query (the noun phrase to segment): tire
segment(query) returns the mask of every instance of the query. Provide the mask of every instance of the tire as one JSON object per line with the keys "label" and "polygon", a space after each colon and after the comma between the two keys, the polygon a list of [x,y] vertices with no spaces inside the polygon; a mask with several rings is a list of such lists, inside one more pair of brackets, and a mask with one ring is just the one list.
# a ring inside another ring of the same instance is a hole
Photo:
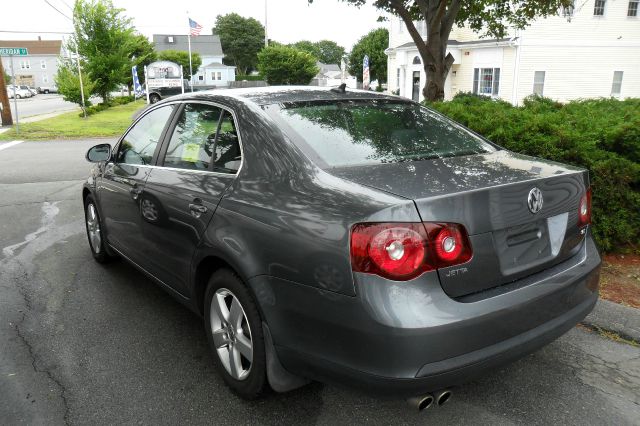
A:
{"label": "tire", "polygon": [[161,98],[158,94],[152,93],[154,94],[150,94],[149,99],[151,104],[153,104],[158,102],[162,99]]}
{"label": "tire", "polygon": [[89,245],[94,259],[99,263],[108,263],[117,257],[111,253],[106,245],[102,229],[103,229],[101,221],[95,201],[92,195],[88,195],[85,199],[84,203],[85,219],[85,223]]}
{"label": "tire", "polygon": [[44,93],[45,94],[49,94],[49,90],[44,90],[43,94]]}
{"label": "tire", "polygon": [[21,95],[17,94],[15,95],[16,99],[21,99]]}
{"label": "tire", "polygon": [[216,368],[228,387],[239,396],[248,400],[253,400],[263,395],[268,390],[266,371],[266,355],[261,316],[253,297],[248,289],[236,274],[228,269],[220,269],[211,276],[205,295],[204,321],[207,337],[214,356]]}

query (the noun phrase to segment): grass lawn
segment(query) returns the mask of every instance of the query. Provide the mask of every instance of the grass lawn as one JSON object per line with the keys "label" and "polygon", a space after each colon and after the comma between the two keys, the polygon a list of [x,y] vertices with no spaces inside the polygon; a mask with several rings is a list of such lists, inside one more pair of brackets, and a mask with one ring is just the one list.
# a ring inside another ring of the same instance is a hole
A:
{"label": "grass lawn", "polygon": [[35,122],[20,124],[20,132],[18,136],[14,128],[0,134],[0,140],[39,140],[62,139],[82,139],[87,138],[117,136],[121,135],[131,123],[133,114],[145,105],[145,101],[137,101],[128,104],[116,106],[95,114],[84,119],[79,116],[77,111],[67,113],[54,117]]}

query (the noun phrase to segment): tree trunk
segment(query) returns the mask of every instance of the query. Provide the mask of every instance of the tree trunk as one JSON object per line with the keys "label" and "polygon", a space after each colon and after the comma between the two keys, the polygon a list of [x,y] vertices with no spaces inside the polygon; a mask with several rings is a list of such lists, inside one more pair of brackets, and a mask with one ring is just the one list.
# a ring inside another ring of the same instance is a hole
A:
{"label": "tree trunk", "polygon": [[434,63],[425,64],[424,68],[426,75],[426,83],[423,89],[423,95],[426,100],[431,102],[444,100],[444,93],[445,83],[448,71],[445,68],[443,63],[438,63],[437,59]]}
{"label": "tree trunk", "polygon": [[0,61],[0,102],[2,106],[1,119],[1,124],[7,126],[13,124],[12,113],[10,107],[10,102],[8,97],[4,75],[4,70],[1,59]]}

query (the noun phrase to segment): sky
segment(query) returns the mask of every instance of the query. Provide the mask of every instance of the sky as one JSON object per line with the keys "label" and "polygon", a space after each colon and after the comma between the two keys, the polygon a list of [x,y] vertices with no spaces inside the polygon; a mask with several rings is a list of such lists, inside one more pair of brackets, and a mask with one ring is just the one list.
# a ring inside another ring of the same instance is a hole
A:
{"label": "sky", "polygon": [[[349,51],[357,40],[371,30],[386,25],[377,21],[380,12],[370,5],[358,8],[337,0],[315,0],[309,5],[306,0],[267,0],[267,30],[270,39],[285,43],[306,40],[316,41],[326,39],[334,40]],[[217,15],[234,12],[246,17],[252,17],[264,24],[265,12],[265,0],[154,0],[112,0],[115,6],[125,9],[124,14],[132,19],[138,31],[150,38],[152,34],[186,34],[188,29],[187,15],[203,26],[203,34],[210,34]],[[0,39],[35,39],[39,35],[44,39],[60,39],[62,34],[32,33],[9,33],[4,31],[49,31],[70,32],[72,28],[70,21],[62,16],[42,0],[2,0],[2,12],[0,16]],[[63,13],[70,16],[73,0],[47,0]],[[26,19],[16,19],[21,16]]]}

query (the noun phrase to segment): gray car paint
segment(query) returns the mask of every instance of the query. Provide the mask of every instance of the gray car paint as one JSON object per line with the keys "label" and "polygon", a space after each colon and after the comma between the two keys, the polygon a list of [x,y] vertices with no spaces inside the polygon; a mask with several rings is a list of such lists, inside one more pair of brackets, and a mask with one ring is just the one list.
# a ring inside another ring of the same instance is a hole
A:
{"label": "gray car paint", "polygon": [[[398,98],[357,91],[341,94],[321,89],[299,88],[203,92],[175,97],[154,107],[170,102],[213,101],[235,112],[243,151],[243,166],[231,183],[221,183],[215,173],[160,170],[158,181],[142,190],[154,195],[162,184],[181,189],[182,197],[172,196],[170,190],[158,199],[167,215],[166,220],[145,228],[135,246],[124,250],[111,235],[102,172],[113,165],[98,165],[85,191],[94,191],[102,214],[109,243],[168,288],[179,290],[173,295],[196,312],[202,314],[202,300],[209,273],[221,264],[233,268],[254,292],[264,318],[271,331],[276,351],[286,369],[295,373],[324,380],[343,381],[353,385],[377,383],[398,394],[433,389],[458,382],[482,370],[469,364],[456,366],[458,373],[428,369],[430,375],[440,379],[414,379],[424,366],[489,348],[501,341],[509,341],[565,317],[551,330],[482,358],[499,363],[533,350],[586,315],[596,301],[600,259],[589,232],[573,237],[578,195],[588,184],[586,173],[576,169],[503,151],[490,155],[336,170],[320,168],[303,153],[292,135],[285,134],[261,106],[302,100]],[[472,261],[465,267],[479,268],[464,281],[449,282],[441,275],[448,271],[430,271],[408,282],[395,282],[372,275],[351,272],[349,242],[351,225],[361,222],[417,222],[436,219],[463,223],[472,235],[475,259],[486,260],[487,275]],[[547,264],[516,281],[495,273],[497,253],[488,250],[489,242],[480,240],[489,232],[529,221],[502,204],[513,187],[517,195],[534,184],[549,192],[549,213],[566,210],[573,214],[565,243],[571,246],[555,266]],[[200,231],[179,243],[180,256],[191,257],[190,270],[180,283],[165,282],[163,274],[148,258],[144,248],[153,243],[157,251],[172,243],[171,232],[188,232],[186,225],[169,230],[169,224],[185,222],[193,186],[203,189],[212,188],[211,208],[222,193],[210,223],[196,227],[204,231],[196,245]],[[554,181],[564,188],[554,195]],[[151,169],[162,166],[156,157]],[[465,290],[456,293],[456,283]],[[139,205],[133,199],[127,207]]]}

